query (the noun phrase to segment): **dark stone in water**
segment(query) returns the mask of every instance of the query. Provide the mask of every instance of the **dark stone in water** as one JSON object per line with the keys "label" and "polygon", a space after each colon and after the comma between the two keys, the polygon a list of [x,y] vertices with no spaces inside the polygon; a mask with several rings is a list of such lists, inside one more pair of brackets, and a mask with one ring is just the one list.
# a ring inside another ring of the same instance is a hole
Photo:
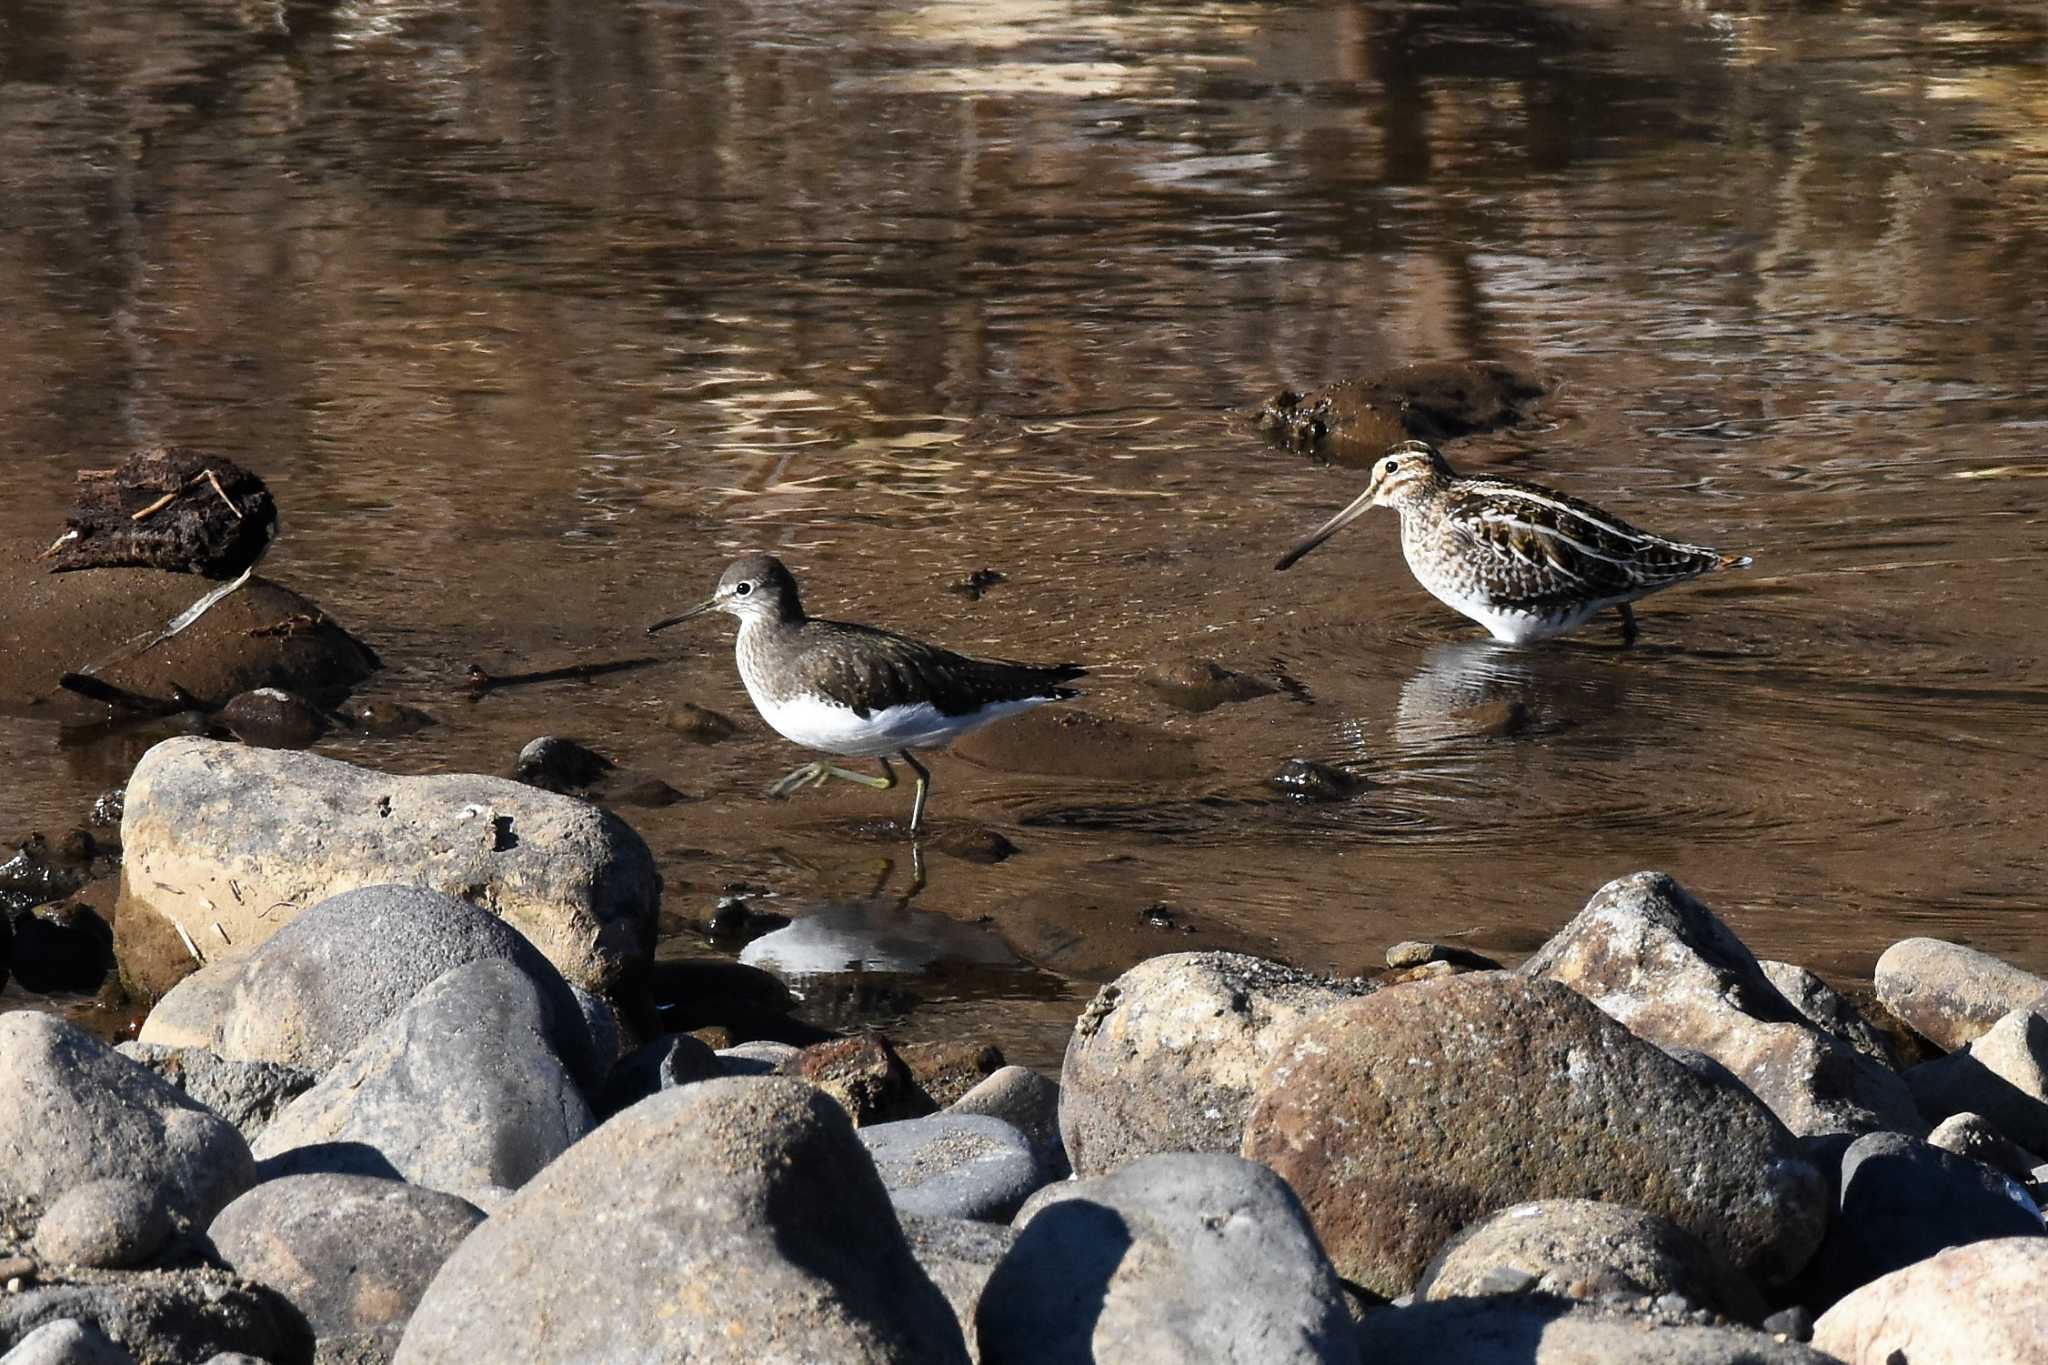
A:
{"label": "dark stone in water", "polygon": [[37,832],[24,840],[14,855],[0,866],[0,910],[26,908],[58,900],[73,893],[89,879],[90,869],[78,860],[65,858],[61,849],[52,849],[45,837]]}
{"label": "dark stone in water", "polygon": [[337,708],[336,714],[345,724],[358,733],[376,737],[392,737],[413,733],[438,723],[432,715],[420,709],[398,702],[351,701]]}
{"label": "dark stone in water", "polygon": [[89,825],[96,828],[112,828],[118,832],[123,816],[125,805],[125,786],[110,789],[96,798],[88,819]]}
{"label": "dark stone in water", "polygon": [[1477,737],[1510,737],[1525,732],[1530,726],[1531,714],[1527,704],[1520,700],[1493,700],[1454,709],[1446,715],[1447,728],[1461,734]]}
{"label": "dark stone in water", "polygon": [[1017,847],[999,831],[981,825],[944,825],[933,831],[925,840],[931,849],[968,862],[983,865],[999,864],[1018,852]]}
{"label": "dark stone in water", "polygon": [[614,761],[573,740],[554,736],[542,736],[532,741],[520,751],[513,774],[517,781],[559,794],[573,795],[591,787],[614,769]]}
{"label": "dark stone in water", "polygon": [[1006,581],[1006,575],[985,567],[974,571],[962,580],[948,586],[948,591],[965,595],[974,600],[979,600],[991,588]]}
{"label": "dark stone in water", "polygon": [[604,794],[606,802],[611,805],[647,808],[661,808],[687,801],[688,796],[662,779],[650,776],[640,776],[610,788]]}
{"label": "dark stone in water", "polygon": [[161,447],[139,451],[114,468],[78,471],[78,496],[66,518],[67,532],[46,554],[53,572],[109,567],[144,567],[230,580],[258,561],[276,530],[277,512],[272,496],[260,478],[223,457],[183,448]]}
{"label": "dark stone in water", "polygon": [[791,922],[789,917],[771,912],[755,911],[743,897],[728,896],[721,899],[704,925],[709,936],[724,943],[745,943],[787,926]]}
{"label": "dark stone in water", "polygon": [[719,742],[736,733],[737,727],[731,719],[721,713],[690,702],[677,703],[667,716],[666,725],[672,732],[698,743],[709,744]]}
{"label": "dark stone in water", "polygon": [[1282,389],[1266,400],[1256,412],[1256,424],[1280,445],[1342,464],[1368,464],[1391,446],[1409,438],[1439,443],[1476,432],[1489,431],[1518,423],[1551,385],[1525,364],[1491,361],[1417,363],[1305,393]]}
{"label": "dark stone in water", "polygon": [[22,988],[35,993],[77,992],[86,993],[97,991],[113,964],[112,929],[96,914],[85,906],[74,905],[40,912],[18,911],[12,918],[12,970]]}
{"label": "dark stone in water", "polygon": [[222,723],[243,743],[263,748],[290,749],[307,749],[326,732],[329,723],[324,713],[302,696],[276,688],[262,688],[237,694],[229,700],[220,715]]}
{"label": "dark stone in water", "polygon": [[1267,785],[1284,794],[1303,801],[1334,801],[1348,799],[1368,785],[1364,778],[1330,765],[1303,758],[1295,758],[1288,761],[1279,772],[1267,780]]}
{"label": "dark stone in water", "polygon": [[1226,668],[1218,661],[1206,659],[1181,659],[1158,665],[1141,676],[1140,682],[1168,704],[1194,714],[1201,714],[1225,705],[1249,700],[1276,692],[1278,688],[1255,677]]}
{"label": "dark stone in water", "polygon": [[1420,941],[1405,941],[1389,947],[1385,956],[1386,966],[1397,969],[1410,968],[1438,962],[1469,970],[1502,970],[1500,963],[1480,953],[1451,945]]}

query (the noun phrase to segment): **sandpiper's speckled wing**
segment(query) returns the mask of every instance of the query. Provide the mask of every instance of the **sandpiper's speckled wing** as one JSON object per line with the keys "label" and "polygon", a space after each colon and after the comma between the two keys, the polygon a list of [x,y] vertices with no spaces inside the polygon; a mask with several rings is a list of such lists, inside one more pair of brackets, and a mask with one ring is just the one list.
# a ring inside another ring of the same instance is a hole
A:
{"label": "sandpiper's speckled wing", "polygon": [[1445,496],[1445,530],[1485,556],[1488,595],[1497,606],[1534,611],[1572,603],[1631,600],[1677,582],[1738,562],[1711,548],[1671,541],[1643,531],[1584,501],[1542,486],[1501,479],[1475,478],[1460,480]]}
{"label": "sandpiper's speckled wing", "polygon": [[789,652],[793,666],[775,680],[789,695],[810,695],[843,705],[862,718],[891,707],[929,701],[943,716],[965,715],[994,704],[1038,698],[1063,701],[1079,693],[1058,685],[1086,674],[1085,668],[1070,664],[1047,666],[969,657],[882,629],[812,618],[800,626],[800,648]]}

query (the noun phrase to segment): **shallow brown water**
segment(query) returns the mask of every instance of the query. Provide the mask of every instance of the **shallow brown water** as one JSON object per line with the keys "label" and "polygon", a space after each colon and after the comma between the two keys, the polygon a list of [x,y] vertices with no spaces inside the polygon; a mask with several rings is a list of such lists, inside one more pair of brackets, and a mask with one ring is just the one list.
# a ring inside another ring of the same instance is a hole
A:
{"label": "shallow brown water", "polygon": [[[1022,1061],[1052,1061],[1091,982],[1139,953],[1222,941],[1352,970],[1411,935],[1524,952],[1612,876],[1651,865],[1679,874],[1762,952],[1855,978],[1897,937],[1938,933],[2046,970],[2041,804],[2047,397],[2038,382],[2048,320],[2048,26],[2031,3],[1849,5],[857,3],[77,6],[0,2],[0,447],[9,457],[0,542],[54,536],[74,469],[158,440],[215,448],[264,474],[284,509],[285,535],[264,567],[356,628],[390,665],[370,693],[426,704],[444,723],[406,740],[329,742],[326,752],[399,770],[502,769],[534,734],[571,733],[703,799],[628,815],[662,858],[670,915],[696,919],[735,881],[841,944],[886,935],[863,1009],[908,1034],[991,1031]],[[723,621],[660,637],[661,666],[460,699],[465,664],[503,672],[647,654],[641,626],[699,598],[737,550],[783,554],[820,613],[888,624],[965,648],[1094,664],[1088,710],[1187,737],[1191,773],[1129,780],[1049,776],[936,757],[935,819],[999,826],[1022,851],[995,867],[931,853],[929,885],[909,908],[870,898],[908,798],[844,788],[769,805],[761,786],[801,760],[746,710]],[[1653,528],[1755,554],[1754,571],[1654,598],[1627,653],[1600,626],[1557,648],[1498,650],[1407,578],[1388,514],[1366,519],[1283,578],[1271,558],[1354,493],[1363,476],[1268,448],[1225,416],[1283,381],[1305,387],[1409,360],[1513,354],[1560,381],[1532,426],[1457,443],[1454,460],[1562,485]],[[133,745],[61,750],[47,721],[0,717],[0,835],[67,828],[135,759]],[[1157,661],[1194,656],[1287,683],[1272,695],[1190,717],[1135,683]],[[1374,784],[1354,802],[1299,807],[1261,785],[1296,754],[1351,765]],[[1459,737],[1445,713],[1481,699],[1521,701],[1534,723],[1514,738]],[[741,718],[740,738],[702,749],[661,723],[682,698]],[[946,588],[984,565],[1009,577],[979,601]]]}

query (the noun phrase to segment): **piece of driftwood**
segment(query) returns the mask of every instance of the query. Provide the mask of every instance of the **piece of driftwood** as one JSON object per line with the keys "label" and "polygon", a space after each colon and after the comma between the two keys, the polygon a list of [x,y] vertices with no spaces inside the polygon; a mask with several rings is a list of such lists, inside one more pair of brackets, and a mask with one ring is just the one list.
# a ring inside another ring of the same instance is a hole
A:
{"label": "piece of driftwood", "polygon": [[277,527],[275,500],[260,478],[223,457],[179,447],[158,447],[137,452],[115,468],[79,470],[77,497],[66,518],[67,531],[41,557],[57,572],[103,567],[145,567],[230,580],[248,570],[265,551]]}

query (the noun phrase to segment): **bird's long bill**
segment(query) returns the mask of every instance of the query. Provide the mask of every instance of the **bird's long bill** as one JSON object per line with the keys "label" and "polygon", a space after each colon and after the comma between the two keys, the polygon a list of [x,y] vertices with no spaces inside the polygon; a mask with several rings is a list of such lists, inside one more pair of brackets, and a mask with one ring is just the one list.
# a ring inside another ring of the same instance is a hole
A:
{"label": "bird's long bill", "polygon": [[705,600],[680,614],[657,622],[647,627],[647,633],[651,635],[710,611],[717,605],[717,598],[713,597]]}
{"label": "bird's long bill", "polygon": [[1373,506],[1373,500],[1378,490],[1379,481],[1376,477],[1371,485],[1352,502],[1322,526],[1283,555],[1274,566],[1276,571],[1284,571]]}

